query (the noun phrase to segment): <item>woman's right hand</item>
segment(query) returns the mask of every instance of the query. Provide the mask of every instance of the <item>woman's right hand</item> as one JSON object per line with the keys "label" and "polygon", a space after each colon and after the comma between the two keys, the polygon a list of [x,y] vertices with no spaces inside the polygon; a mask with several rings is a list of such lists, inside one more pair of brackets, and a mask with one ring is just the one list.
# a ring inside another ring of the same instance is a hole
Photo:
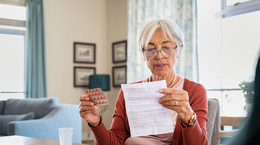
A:
{"label": "woman's right hand", "polygon": [[95,103],[91,101],[90,102],[90,97],[86,96],[81,96],[80,99],[80,103],[79,108],[80,108],[79,112],[81,117],[92,126],[95,127],[99,125],[101,117],[100,116],[101,112],[98,106],[93,104]]}

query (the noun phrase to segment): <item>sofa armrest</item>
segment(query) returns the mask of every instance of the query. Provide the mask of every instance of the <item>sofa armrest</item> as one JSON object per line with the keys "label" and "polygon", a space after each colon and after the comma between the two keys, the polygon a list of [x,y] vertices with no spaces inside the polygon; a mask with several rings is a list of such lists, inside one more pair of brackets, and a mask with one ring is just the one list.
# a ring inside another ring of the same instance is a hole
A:
{"label": "sofa armrest", "polygon": [[81,143],[82,139],[81,134],[82,133],[81,129],[82,127],[81,118],[78,113],[79,109],[77,105],[64,105],[64,104],[56,107],[49,113],[46,116],[42,118],[33,120],[17,121],[10,122],[8,126],[8,135],[18,135],[30,137],[46,139],[55,140],[59,140],[59,137],[58,128],[65,127],[69,127],[73,128],[73,142],[76,143]]}

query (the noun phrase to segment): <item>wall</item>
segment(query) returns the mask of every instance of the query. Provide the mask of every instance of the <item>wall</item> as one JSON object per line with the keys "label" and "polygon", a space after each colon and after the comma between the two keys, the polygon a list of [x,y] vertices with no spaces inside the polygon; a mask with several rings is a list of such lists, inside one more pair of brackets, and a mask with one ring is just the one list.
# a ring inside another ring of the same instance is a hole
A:
{"label": "wall", "polygon": [[[112,66],[116,66],[112,62],[112,42],[123,40],[127,39],[127,0],[79,0],[75,1],[71,0],[54,0],[56,1],[48,0],[44,0],[45,29],[46,51],[46,63],[47,85],[47,91],[48,97],[60,97],[60,103],[79,104],[79,96],[84,95],[84,91],[88,88],[74,88],[73,83],[73,66],[81,66],[96,67],[96,72],[101,73],[110,74],[111,84],[111,90],[104,93],[108,96],[109,105],[104,109],[106,109],[102,114],[104,122],[107,128],[109,128],[112,120],[112,115],[116,98],[119,90],[119,88],[113,88],[112,83]],[[73,41],[96,43],[96,64],[75,64],[73,61]],[[87,135],[90,130],[84,120],[82,124],[83,140],[87,140]]]}
{"label": "wall", "polygon": [[[127,0],[108,0],[107,7],[107,33],[107,37],[108,47],[110,51],[109,54],[111,65],[108,70],[112,73],[112,68],[113,66],[117,66],[126,65],[126,63],[121,63],[113,64],[112,61],[112,43],[115,42],[123,40],[127,40],[127,30],[128,32],[127,23]],[[121,88],[116,88],[112,87],[112,90],[110,94],[109,93],[110,98],[109,99],[110,105],[108,105],[108,110],[104,115],[105,118],[108,119],[105,123],[105,124],[109,128],[112,120],[112,114],[114,110],[115,105],[114,104],[117,98],[118,93],[120,89]],[[112,81],[112,76],[111,79]]]}

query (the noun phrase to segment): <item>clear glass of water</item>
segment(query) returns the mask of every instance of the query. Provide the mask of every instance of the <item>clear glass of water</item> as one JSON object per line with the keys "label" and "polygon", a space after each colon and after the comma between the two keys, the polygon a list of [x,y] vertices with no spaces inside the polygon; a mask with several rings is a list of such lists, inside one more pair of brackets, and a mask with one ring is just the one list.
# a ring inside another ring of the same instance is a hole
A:
{"label": "clear glass of water", "polygon": [[60,145],[72,145],[73,128],[59,128],[59,137]]}

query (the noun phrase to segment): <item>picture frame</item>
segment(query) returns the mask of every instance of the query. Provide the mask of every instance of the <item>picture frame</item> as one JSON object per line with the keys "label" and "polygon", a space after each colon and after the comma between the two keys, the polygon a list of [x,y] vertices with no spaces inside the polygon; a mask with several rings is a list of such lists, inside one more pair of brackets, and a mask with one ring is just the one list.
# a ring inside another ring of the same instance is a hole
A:
{"label": "picture frame", "polygon": [[123,66],[115,66],[112,68],[113,84],[114,87],[121,87],[121,84],[126,84],[127,82],[127,66],[125,65]]}
{"label": "picture frame", "polygon": [[96,68],[94,67],[81,67],[75,66],[74,69],[74,87],[89,87],[89,76],[93,74],[96,74]]}
{"label": "picture frame", "polygon": [[117,63],[126,62],[127,60],[127,42],[125,39],[124,41],[120,41],[112,43],[112,53],[113,63]]}
{"label": "picture frame", "polygon": [[74,59],[74,63],[80,63],[95,64],[96,58],[96,44],[92,43],[76,42],[73,43],[74,53],[73,51]]}

